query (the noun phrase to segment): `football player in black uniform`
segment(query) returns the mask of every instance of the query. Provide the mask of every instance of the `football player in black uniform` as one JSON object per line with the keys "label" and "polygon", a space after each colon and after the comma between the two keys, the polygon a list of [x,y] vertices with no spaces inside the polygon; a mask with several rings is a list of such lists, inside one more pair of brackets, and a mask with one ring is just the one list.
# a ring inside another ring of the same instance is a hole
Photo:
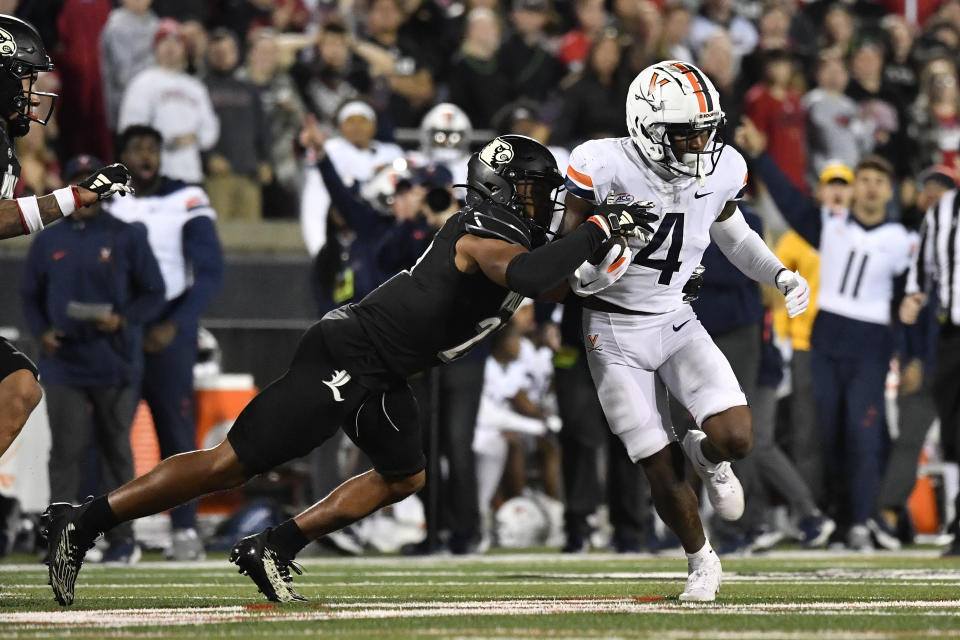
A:
{"label": "football player in black uniform", "polygon": [[[48,224],[82,207],[118,192],[124,194],[130,190],[126,185],[129,175],[123,165],[112,165],[101,169],[79,186],[63,188],[41,197],[32,196],[12,199],[21,170],[12,142],[13,138],[26,135],[32,121],[45,126],[52,112],[57,95],[33,90],[39,73],[53,70],[53,66],[38,32],[31,24],[12,16],[0,15],[0,199],[0,239],[36,232]],[[41,399],[42,394],[35,364],[6,340],[0,337],[0,457],[8,449]],[[36,113],[42,99],[47,101],[46,114]]]}
{"label": "football player in black uniform", "polygon": [[290,459],[302,456],[329,438],[340,428],[369,456],[374,468],[345,482],[320,502],[275,528],[240,540],[230,557],[270,601],[302,600],[290,584],[294,556],[308,543],[420,490],[425,479],[416,403],[406,380],[409,375],[459,358],[509,319],[524,297],[538,297],[565,284],[565,278],[613,237],[648,232],[654,217],[641,205],[601,205],[592,217],[564,237],[548,243],[549,225],[563,214],[554,194],[564,181],[549,150],[528,137],[509,135],[494,139],[468,160],[468,204],[442,227],[415,266],[394,276],[359,302],[332,311],[303,335],[288,371],[249,402],[222,443],[211,449],[182,454],[166,459],[148,473],[110,493],[77,506],[59,502],[48,507],[41,526],[48,540],[50,582],[61,605],[73,602],[75,580],[84,555],[99,534],[122,522],[162,511],[210,492],[231,488]]}

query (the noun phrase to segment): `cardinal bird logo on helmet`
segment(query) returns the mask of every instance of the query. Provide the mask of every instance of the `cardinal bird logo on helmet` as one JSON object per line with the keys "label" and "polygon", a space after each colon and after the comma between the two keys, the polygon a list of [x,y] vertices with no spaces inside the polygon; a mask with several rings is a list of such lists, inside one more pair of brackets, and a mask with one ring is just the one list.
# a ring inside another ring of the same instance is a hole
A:
{"label": "cardinal bird logo on helmet", "polygon": [[0,29],[0,56],[11,56],[15,54],[17,50],[17,46],[16,42],[10,33],[4,29]]}
{"label": "cardinal bird logo on helmet", "polygon": [[479,154],[480,160],[490,167],[495,168],[499,165],[508,163],[514,158],[514,150],[512,145],[508,142],[498,137],[493,140],[483,147]]}

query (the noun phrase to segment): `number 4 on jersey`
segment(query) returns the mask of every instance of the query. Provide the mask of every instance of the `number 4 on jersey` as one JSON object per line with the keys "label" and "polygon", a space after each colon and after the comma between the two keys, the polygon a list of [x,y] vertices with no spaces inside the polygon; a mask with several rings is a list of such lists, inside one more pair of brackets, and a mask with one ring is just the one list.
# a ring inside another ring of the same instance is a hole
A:
{"label": "number 4 on jersey", "polygon": [[[633,262],[639,265],[659,270],[658,284],[669,285],[672,279],[673,274],[679,271],[681,264],[680,257],[684,233],[684,214],[680,212],[668,212],[664,214],[660,225],[648,244],[636,255]],[[672,235],[670,244],[665,258],[654,259],[649,257],[662,246],[672,229]]]}

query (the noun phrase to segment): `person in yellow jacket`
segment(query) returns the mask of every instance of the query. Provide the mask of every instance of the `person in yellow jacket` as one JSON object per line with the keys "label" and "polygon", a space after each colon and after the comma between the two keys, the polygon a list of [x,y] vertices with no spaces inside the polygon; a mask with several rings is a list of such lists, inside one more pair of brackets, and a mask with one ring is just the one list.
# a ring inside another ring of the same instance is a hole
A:
{"label": "person in yellow jacket", "polygon": [[[781,237],[775,248],[775,253],[787,269],[795,270],[808,275],[811,299],[807,312],[791,319],[781,304],[774,315],[774,329],[778,335],[790,341],[793,352],[791,360],[792,393],[790,404],[792,422],[790,450],[797,469],[810,488],[817,502],[821,503],[824,495],[823,470],[820,431],[817,420],[810,366],[810,336],[817,313],[817,296],[819,285],[819,253],[795,231],[790,230]],[[826,210],[842,209],[851,206],[853,171],[841,163],[830,163],[820,173],[816,198]]]}

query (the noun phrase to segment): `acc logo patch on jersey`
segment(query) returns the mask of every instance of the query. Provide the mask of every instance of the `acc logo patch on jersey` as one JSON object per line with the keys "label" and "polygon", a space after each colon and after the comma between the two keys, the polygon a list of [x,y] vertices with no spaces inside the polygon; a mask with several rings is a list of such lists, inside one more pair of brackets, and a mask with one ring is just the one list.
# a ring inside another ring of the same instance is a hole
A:
{"label": "acc logo patch on jersey", "polygon": [[501,164],[510,162],[514,156],[514,151],[512,145],[508,142],[498,137],[493,140],[483,147],[479,153],[480,160],[490,167],[495,168]]}
{"label": "acc logo patch on jersey", "polygon": [[0,56],[11,56],[15,54],[17,50],[17,46],[16,42],[10,33],[4,29],[0,29]]}
{"label": "acc logo patch on jersey", "polygon": [[625,193],[615,193],[609,195],[606,201],[607,203],[618,204],[626,204],[630,203],[634,201],[634,198],[631,194],[623,192]]}

